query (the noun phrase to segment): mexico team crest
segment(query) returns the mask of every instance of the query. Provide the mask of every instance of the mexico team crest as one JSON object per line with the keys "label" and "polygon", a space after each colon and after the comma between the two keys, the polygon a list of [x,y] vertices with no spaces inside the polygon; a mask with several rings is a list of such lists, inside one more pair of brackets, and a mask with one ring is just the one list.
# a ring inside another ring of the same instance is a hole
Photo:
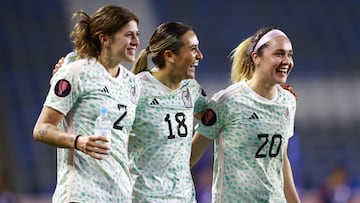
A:
{"label": "mexico team crest", "polygon": [[282,112],[282,117],[281,115],[282,122],[284,125],[288,125],[290,122],[290,113],[288,108]]}
{"label": "mexico team crest", "polygon": [[192,108],[193,106],[190,92],[188,88],[187,87],[186,91],[183,92],[182,95],[183,102],[185,107],[188,108]]}
{"label": "mexico team crest", "polygon": [[133,86],[132,88],[131,86],[130,93],[130,99],[132,103],[136,104],[137,102],[137,91],[135,86]]}

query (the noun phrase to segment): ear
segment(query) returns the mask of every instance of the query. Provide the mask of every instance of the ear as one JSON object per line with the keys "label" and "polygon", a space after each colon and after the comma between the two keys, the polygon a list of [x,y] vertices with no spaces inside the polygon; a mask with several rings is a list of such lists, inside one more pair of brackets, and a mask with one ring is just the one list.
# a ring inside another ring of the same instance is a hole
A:
{"label": "ear", "polygon": [[164,53],[164,57],[165,61],[167,61],[171,63],[175,63],[176,56],[173,52],[169,50],[165,50]]}
{"label": "ear", "polygon": [[110,38],[109,36],[108,38],[108,36],[104,34],[100,34],[99,36],[99,40],[101,44],[102,45],[106,47],[108,47],[109,46],[111,41]]}
{"label": "ear", "polygon": [[251,54],[251,58],[254,64],[255,65],[259,65],[260,61],[260,56],[259,56],[254,52],[252,53]]}

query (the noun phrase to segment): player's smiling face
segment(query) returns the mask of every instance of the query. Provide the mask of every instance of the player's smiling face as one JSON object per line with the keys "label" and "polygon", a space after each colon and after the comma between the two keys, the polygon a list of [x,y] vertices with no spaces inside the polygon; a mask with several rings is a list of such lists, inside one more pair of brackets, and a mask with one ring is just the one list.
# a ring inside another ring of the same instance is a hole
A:
{"label": "player's smiling face", "polygon": [[259,65],[259,70],[262,74],[265,79],[271,83],[277,84],[281,84],[286,83],[287,78],[291,71],[294,65],[293,58],[293,52],[292,45],[288,38],[283,36],[280,36],[275,38],[268,42],[268,46],[263,49],[263,53],[260,58]]}
{"label": "player's smiling face", "polygon": [[136,51],[140,43],[139,40],[139,31],[138,26],[136,21],[129,21],[127,24],[114,35],[111,44],[111,48],[114,56],[122,58],[121,59],[121,61],[132,62],[135,60],[136,55]]}
{"label": "player's smiling face", "polygon": [[176,53],[175,65],[176,73],[183,79],[194,79],[195,77],[195,68],[199,65],[199,61],[203,58],[203,56],[199,48],[199,41],[195,33],[191,30],[187,32],[182,36],[183,45],[180,49],[178,53],[177,55]]}

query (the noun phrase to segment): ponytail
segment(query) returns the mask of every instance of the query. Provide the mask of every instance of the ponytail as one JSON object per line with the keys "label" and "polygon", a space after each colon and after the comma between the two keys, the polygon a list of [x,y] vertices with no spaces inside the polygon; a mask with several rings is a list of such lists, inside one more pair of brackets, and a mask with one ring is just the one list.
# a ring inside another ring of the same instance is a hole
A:
{"label": "ponytail", "polygon": [[148,53],[147,49],[143,49],[139,54],[139,55],[136,60],[131,70],[134,74],[137,74],[144,71],[148,70],[148,56],[147,58],[149,51]]}
{"label": "ponytail", "polygon": [[248,50],[252,39],[252,37],[249,37],[238,45],[235,49],[231,52],[230,57],[232,61],[231,76],[231,82],[234,83],[239,82],[245,79],[250,79],[252,76],[254,72],[254,66],[252,61],[251,56]]}

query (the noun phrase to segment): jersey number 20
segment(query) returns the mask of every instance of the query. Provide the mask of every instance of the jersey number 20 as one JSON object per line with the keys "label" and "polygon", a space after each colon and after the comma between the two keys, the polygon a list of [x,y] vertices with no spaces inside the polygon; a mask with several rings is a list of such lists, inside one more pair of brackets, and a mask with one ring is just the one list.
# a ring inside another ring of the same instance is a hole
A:
{"label": "jersey number 20", "polygon": [[[281,147],[282,141],[282,136],[279,134],[270,135],[268,134],[258,134],[258,138],[261,142],[262,140],[262,144],[257,151],[255,155],[256,158],[265,158],[267,155],[268,154],[270,158],[271,157],[276,157],[279,153]],[[268,144],[270,144],[269,149],[269,150],[267,153],[266,150]],[[270,143],[269,142],[269,137],[271,137],[271,139]]]}

